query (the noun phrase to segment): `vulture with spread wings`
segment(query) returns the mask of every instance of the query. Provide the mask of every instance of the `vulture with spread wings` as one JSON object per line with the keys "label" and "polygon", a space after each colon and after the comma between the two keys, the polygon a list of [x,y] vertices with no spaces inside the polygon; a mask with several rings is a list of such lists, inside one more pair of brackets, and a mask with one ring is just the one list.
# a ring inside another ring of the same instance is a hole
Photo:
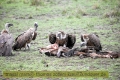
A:
{"label": "vulture with spread wings", "polygon": [[13,46],[13,50],[15,50],[20,49],[24,47],[26,51],[27,48],[30,49],[30,43],[31,41],[36,39],[37,33],[36,31],[38,26],[37,22],[34,23],[34,28],[31,28],[24,32],[19,35],[18,36],[15,40],[15,44]]}
{"label": "vulture with spread wings", "polygon": [[0,40],[0,56],[12,56],[13,55],[12,52],[12,47],[14,40],[12,34],[10,34],[9,29],[10,26],[13,26],[13,24],[7,23],[5,25],[5,30],[3,30],[1,31]]}
{"label": "vulture with spread wings", "polygon": [[60,47],[61,46],[67,47],[71,49],[74,45],[76,41],[76,37],[75,36],[70,34],[66,34],[62,31],[58,31],[58,32],[54,34],[52,32],[49,36],[49,40],[51,44],[57,43]]}
{"label": "vulture with spread wings", "polygon": [[103,49],[102,48],[100,41],[99,36],[95,34],[84,34],[82,35],[81,36],[81,42],[82,40],[81,44],[81,48],[84,44],[84,46],[93,46],[96,51],[98,52]]}

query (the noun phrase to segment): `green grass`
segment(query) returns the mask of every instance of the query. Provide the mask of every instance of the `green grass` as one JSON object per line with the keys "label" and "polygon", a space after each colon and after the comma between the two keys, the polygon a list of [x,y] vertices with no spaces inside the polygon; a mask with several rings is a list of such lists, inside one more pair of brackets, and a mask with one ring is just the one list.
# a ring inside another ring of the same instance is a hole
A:
{"label": "green grass", "polygon": [[[31,27],[33,27],[34,22],[38,22],[39,27],[37,31],[38,35],[36,40],[32,42],[30,51],[23,51],[25,50],[18,51],[14,51],[12,52],[16,55],[15,56],[7,57],[0,57],[0,71],[11,70],[39,71],[46,70],[51,71],[56,70],[54,71],[61,70],[68,70],[66,71],[78,70],[82,71],[83,70],[108,70],[110,75],[109,78],[98,78],[100,79],[92,78],[58,78],[60,79],[56,78],[54,80],[85,80],[115,80],[119,80],[120,76],[119,77],[120,71],[120,59],[114,59],[116,60],[108,59],[93,59],[89,58],[81,59],[80,60],[78,56],[75,57],[65,58],[48,57],[43,54],[40,54],[38,50],[40,47],[44,47],[50,44],[48,39],[48,35],[52,32],[55,32],[61,30],[66,32],[67,33],[73,34],[75,35],[77,39],[76,43],[74,47],[79,47],[80,42],[80,35],[84,33],[95,33],[99,35],[103,49],[104,50],[120,51],[120,20],[120,1],[118,0],[67,0],[54,0],[56,1],[50,0],[0,0],[0,31],[3,29],[6,22],[9,22],[14,24],[14,26],[10,28],[10,30],[14,37],[15,38],[21,33]],[[5,79],[2,77],[0,77],[1,79]],[[52,80],[50,77],[48,80]],[[38,1],[38,3],[36,2],[34,1]],[[35,79],[31,79],[29,80],[33,80]],[[43,79],[46,80],[46,78]],[[12,80],[14,79],[9,79]]]}

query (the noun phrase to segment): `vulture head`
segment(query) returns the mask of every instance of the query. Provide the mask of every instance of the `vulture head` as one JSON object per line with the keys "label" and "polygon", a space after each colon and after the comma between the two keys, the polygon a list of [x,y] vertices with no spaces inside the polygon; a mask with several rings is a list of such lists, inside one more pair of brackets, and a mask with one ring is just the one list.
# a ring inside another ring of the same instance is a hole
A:
{"label": "vulture head", "polygon": [[8,27],[10,27],[14,25],[10,23],[6,23],[5,25],[6,29]]}
{"label": "vulture head", "polygon": [[34,24],[35,32],[37,30],[38,24],[36,21]]}
{"label": "vulture head", "polygon": [[9,29],[7,29],[11,26],[13,26],[13,24],[7,23],[5,25],[5,30],[2,30],[0,37],[0,55],[5,56],[11,56],[12,54],[12,50],[13,40],[14,42],[12,34],[9,33]]}
{"label": "vulture head", "polygon": [[81,37],[81,41],[82,41],[80,45],[82,46],[80,47],[86,46],[87,47],[91,46],[94,47],[94,48],[98,53],[101,49],[102,51],[102,48],[98,35],[94,34],[82,34]]}
{"label": "vulture head", "polygon": [[81,37],[81,41],[82,41],[80,45],[82,48],[83,46],[86,47],[87,45],[87,43],[89,39],[88,34],[82,34]]}
{"label": "vulture head", "polygon": [[5,30],[3,30],[2,29],[1,34],[4,33],[9,33],[9,27],[13,26],[14,25],[10,23],[6,23],[5,26]]}
{"label": "vulture head", "polygon": [[65,39],[67,37],[65,33],[62,31],[58,31],[56,34],[56,38],[60,40]]}
{"label": "vulture head", "polygon": [[73,35],[67,34],[62,31],[58,31],[58,32],[54,34],[55,33],[51,33],[49,36],[49,40],[51,44],[54,44],[55,43],[59,45],[60,46],[62,46],[67,47],[71,49],[74,45],[76,41],[76,37]]}

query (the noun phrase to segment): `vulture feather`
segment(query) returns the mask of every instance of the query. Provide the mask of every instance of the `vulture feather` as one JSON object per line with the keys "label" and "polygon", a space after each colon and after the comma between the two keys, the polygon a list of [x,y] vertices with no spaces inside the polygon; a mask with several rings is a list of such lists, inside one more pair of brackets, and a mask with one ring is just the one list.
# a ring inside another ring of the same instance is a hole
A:
{"label": "vulture feather", "polygon": [[57,43],[60,47],[61,46],[67,47],[71,49],[74,45],[76,41],[76,37],[74,35],[66,34],[62,31],[59,31],[55,34],[51,33],[49,36],[49,40],[51,44]]}
{"label": "vulture feather", "polygon": [[81,47],[84,45],[89,46],[93,46],[96,51],[99,52],[101,49],[102,51],[102,48],[98,35],[92,34],[83,34],[82,36],[81,34],[81,39],[82,43],[81,41]]}
{"label": "vulture feather", "polygon": [[9,27],[12,26],[13,26],[13,24],[7,23],[5,25],[5,30],[3,30],[1,31],[0,40],[0,55],[3,56],[12,56],[12,46],[14,41],[13,38],[12,34],[9,33]]}
{"label": "vulture feather", "polygon": [[26,51],[27,46],[29,50],[30,46],[30,43],[31,41],[36,39],[37,33],[36,31],[38,26],[37,22],[34,23],[34,28],[31,28],[24,32],[19,35],[18,36],[15,40],[15,44],[13,46],[13,50],[15,50],[20,49],[24,47]]}

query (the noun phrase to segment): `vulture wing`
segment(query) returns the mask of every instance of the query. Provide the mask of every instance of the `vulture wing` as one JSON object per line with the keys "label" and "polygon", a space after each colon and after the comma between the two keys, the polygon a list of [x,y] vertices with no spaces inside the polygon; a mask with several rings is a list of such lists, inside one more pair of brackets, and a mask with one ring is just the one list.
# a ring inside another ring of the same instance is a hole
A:
{"label": "vulture wing", "polygon": [[81,35],[81,41],[84,42],[83,37],[83,35]]}
{"label": "vulture wing", "polygon": [[88,35],[89,39],[89,40],[91,43],[92,44],[95,46],[95,50],[98,51],[102,50],[101,44],[99,38],[99,37],[94,34],[90,34]]}
{"label": "vulture wing", "polygon": [[54,44],[56,41],[56,35],[51,33],[49,36],[49,40],[51,44]]}
{"label": "vulture wing", "polygon": [[5,37],[2,35],[0,35],[0,55],[2,56],[5,51],[6,50],[4,46],[5,46],[6,42]]}
{"label": "vulture wing", "polygon": [[18,38],[26,32],[24,32],[20,34],[20,36],[19,34],[15,40],[16,42]]}
{"label": "vulture wing", "polygon": [[37,32],[34,32],[34,36],[33,36],[32,40],[35,40],[37,35]]}
{"label": "vulture wing", "polygon": [[5,52],[4,56],[11,56],[12,54],[12,48],[14,40],[12,35],[10,34],[6,34],[8,35],[7,38],[6,47],[7,51],[6,49]]}
{"label": "vulture wing", "polygon": [[20,48],[25,47],[26,43],[31,41],[32,39],[32,33],[30,31],[26,31],[26,32],[20,34],[15,40],[15,44],[13,45],[13,49],[15,50],[18,49],[22,49]]}
{"label": "vulture wing", "polygon": [[71,49],[74,45],[76,41],[76,36],[67,34],[68,36],[67,42],[66,45],[68,47]]}
{"label": "vulture wing", "polygon": [[26,43],[24,34],[26,34],[24,33],[26,32],[22,33],[19,35],[18,36],[15,40],[15,44],[13,45],[13,49],[16,50],[16,49],[20,49],[25,46]]}
{"label": "vulture wing", "polygon": [[0,55],[5,56],[11,56],[12,54],[12,50],[13,40],[13,36],[10,34],[2,33],[4,34],[0,35]]}

